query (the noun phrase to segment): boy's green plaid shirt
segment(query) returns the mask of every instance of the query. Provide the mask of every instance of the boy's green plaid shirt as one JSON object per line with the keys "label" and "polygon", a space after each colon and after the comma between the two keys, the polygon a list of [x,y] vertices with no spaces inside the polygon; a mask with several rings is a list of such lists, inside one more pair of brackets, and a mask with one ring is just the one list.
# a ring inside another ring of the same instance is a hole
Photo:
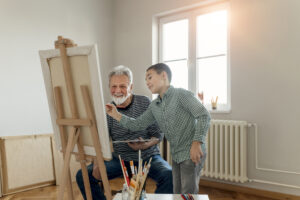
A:
{"label": "boy's green plaid shirt", "polygon": [[130,118],[122,114],[121,122],[120,120],[121,125],[133,131],[141,130],[145,129],[156,120],[161,130],[165,135],[166,138],[170,143],[172,158],[177,163],[190,159],[190,149],[193,141],[198,141],[202,142],[202,151],[205,151],[205,139],[210,123],[210,116],[208,112],[198,99],[194,96],[192,92],[182,89],[170,86],[161,100],[160,95],[153,101],[152,101],[149,107],[141,116],[136,119]]}

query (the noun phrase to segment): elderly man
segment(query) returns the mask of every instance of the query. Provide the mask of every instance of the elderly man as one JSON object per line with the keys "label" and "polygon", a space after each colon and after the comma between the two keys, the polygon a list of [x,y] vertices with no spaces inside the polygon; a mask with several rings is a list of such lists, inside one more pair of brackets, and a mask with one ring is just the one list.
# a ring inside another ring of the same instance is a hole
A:
{"label": "elderly man", "polygon": [[[105,161],[108,179],[111,179],[122,176],[122,172],[118,155],[121,155],[122,159],[124,159],[127,169],[130,169],[129,165],[129,161],[133,161],[136,167],[138,164],[138,150],[141,150],[143,160],[148,162],[151,157],[152,157],[151,167],[148,176],[150,177],[156,182],[157,186],[155,193],[173,193],[172,172],[170,165],[160,156],[158,145],[157,145],[162,138],[162,133],[156,124],[149,126],[146,130],[142,131],[133,132],[120,126],[118,122],[109,116],[107,114],[107,119],[110,137],[111,137],[112,141],[119,141],[141,139],[159,139],[146,142],[122,143],[113,143],[114,152],[113,153],[113,159],[110,161]],[[119,112],[131,117],[136,118],[142,114],[146,110],[150,103],[149,97],[132,94],[132,90],[133,86],[132,81],[132,73],[129,68],[122,66],[117,66],[113,70],[109,75],[109,86],[112,99]],[[91,188],[93,199],[105,199],[102,189],[99,186],[100,179],[99,170],[95,170],[98,166],[92,164],[88,166],[88,171]],[[81,169],[76,174],[76,181],[85,200],[86,197]]]}

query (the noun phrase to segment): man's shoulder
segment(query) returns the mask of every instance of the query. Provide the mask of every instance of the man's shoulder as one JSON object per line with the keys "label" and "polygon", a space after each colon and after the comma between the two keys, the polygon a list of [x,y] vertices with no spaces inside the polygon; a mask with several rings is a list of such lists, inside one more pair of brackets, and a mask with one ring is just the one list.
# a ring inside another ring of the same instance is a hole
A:
{"label": "man's shoulder", "polygon": [[151,102],[150,98],[146,96],[142,95],[138,95],[134,94],[134,101],[136,101],[136,103],[145,103],[150,104]]}

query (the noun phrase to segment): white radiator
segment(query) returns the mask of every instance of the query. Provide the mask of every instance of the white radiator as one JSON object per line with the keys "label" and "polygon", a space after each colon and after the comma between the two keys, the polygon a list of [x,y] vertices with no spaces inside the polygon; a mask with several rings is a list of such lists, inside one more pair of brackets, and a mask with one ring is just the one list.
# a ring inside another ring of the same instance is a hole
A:
{"label": "white radiator", "polygon": [[[208,132],[206,140],[207,148],[207,155],[204,167],[202,170],[202,176],[223,180],[238,182],[242,183],[248,181],[247,172],[247,127],[248,125],[246,121],[224,120],[211,120],[211,125]],[[170,147],[169,142],[161,142],[160,147],[161,153],[170,165],[172,164],[172,159],[170,151]]]}
{"label": "white radiator", "polygon": [[220,120],[211,120],[211,125],[209,131],[207,135],[207,156],[204,167],[202,171],[202,176],[224,180],[239,182],[243,183],[248,180],[247,173],[247,121]]}

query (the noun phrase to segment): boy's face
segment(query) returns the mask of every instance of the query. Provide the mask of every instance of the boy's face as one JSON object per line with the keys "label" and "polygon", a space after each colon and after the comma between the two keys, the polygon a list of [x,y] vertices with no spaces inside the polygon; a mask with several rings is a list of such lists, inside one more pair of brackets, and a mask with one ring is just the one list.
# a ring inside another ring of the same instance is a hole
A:
{"label": "boy's face", "polygon": [[149,90],[154,94],[159,93],[161,89],[164,85],[164,75],[163,77],[164,72],[161,72],[159,75],[155,70],[151,69],[146,72],[146,76],[145,80]]}

